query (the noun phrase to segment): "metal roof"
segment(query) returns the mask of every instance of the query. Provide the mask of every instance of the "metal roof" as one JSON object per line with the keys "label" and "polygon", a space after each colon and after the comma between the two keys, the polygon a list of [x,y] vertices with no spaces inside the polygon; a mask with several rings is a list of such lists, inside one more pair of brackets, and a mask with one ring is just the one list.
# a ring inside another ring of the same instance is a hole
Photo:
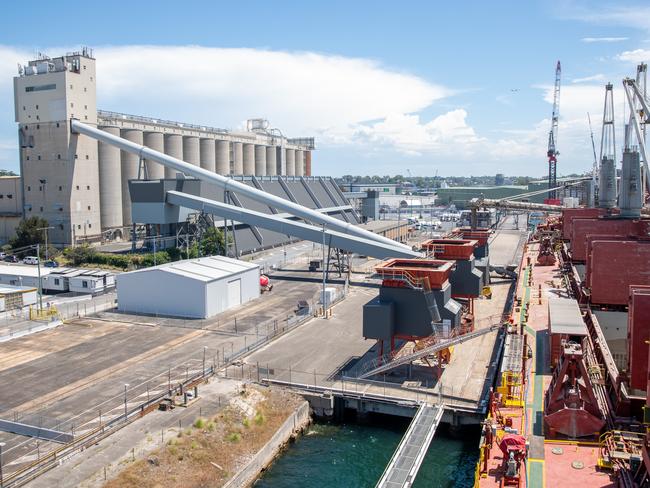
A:
{"label": "metal roof", "polygon": [[[27,277],[31,277],[38,278],[38,266],[31,265],[11,264],[6,264],[2,263],[4,264],[0,264],[0,275],[9,275]],[[40,273],[41,277],[45,276],[51,273],[50,268],[41,267]]]}
{"label": "metal roof", "polygon": [[565,298],[551,298],[548,300],[549,308],[549,326],[551,334],[563,334],[585,336],[588,334],[580,309],[576,300]]}
{"label": "metal roof", "polygon": [[155,271],[171,273],[200,281],[209,282],[249,270],[260,268],[257,264],[247,262],[221,256],[211,256],[202,258],[167,263],[153,267],[137,270],[122,274],[121,276],[137,273],[145,273]]}
{"label": "metal roof", "polygon": [[22,293],[33,292],[37,291],[37,288],[31,287],[16,286],[8,285],[0,285],[0,296],[16,293]]}

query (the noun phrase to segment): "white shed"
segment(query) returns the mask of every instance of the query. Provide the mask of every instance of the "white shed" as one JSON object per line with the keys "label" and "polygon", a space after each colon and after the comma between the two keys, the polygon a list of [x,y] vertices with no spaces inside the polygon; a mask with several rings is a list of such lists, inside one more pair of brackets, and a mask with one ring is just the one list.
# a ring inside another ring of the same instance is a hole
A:
{"label": "white shed", "polygon": [[118,309],[125,312],[162,315],[192,318],[208,318],[259,297],[260,291],[259,277],[260,273],[258,265],[220,256],[213,256],[203,258],[174,262],[117,275]]}

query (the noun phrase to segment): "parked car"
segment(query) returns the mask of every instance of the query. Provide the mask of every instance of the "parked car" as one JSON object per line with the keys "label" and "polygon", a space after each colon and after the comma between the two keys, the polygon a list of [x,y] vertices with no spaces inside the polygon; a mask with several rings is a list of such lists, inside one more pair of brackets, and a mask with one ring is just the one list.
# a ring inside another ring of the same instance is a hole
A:
{"label": "parked car", "polygon": [[59,263],[53,260],[49,260],[44,262],[44,266],[50,268],[54,268],[59,267]]}
{"label": "parked car", "polygon": [[38,265],[39,263],[39,258],[35,256],[28,256],[23,259],[23,263],[25,264],[34,265]]}
{"label": "parked car", "polygon": [[4,259],[7,255],[5,252],[0,252],[0,259]]}
{"label": "parked car", "polygon": [[9,256],[5,256],[3,260],[6,262],[13,263],[18,263],[19,261],[19,259],[14,255],[7,255]]}

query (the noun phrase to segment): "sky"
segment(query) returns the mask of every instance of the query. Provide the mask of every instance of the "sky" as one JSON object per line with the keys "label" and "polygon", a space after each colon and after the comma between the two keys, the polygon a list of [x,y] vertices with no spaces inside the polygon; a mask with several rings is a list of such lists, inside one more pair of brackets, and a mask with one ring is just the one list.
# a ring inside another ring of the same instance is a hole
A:
{"label": "sky", "polygon": [[313,156],[313,172],[319,175],[370,175],[457,176],[496,174],[542,176],[547,172],[546,148],[552,110],[552,91],[557,59],[562,62],[558,174],[590,171],[593,161],[587,112],[591,114],[598,153],[605,82],[615,83],[615,109],[619,133],[625,113],[621,79],[635,74],[637,63],[650,61],[650,6],[647,2],[519,1],[313,1],[239,2],[203,1],[132,1],[90,2],[33,0],[28,3],[11,2],[3,7],[0,31],[0,168],[18,170],[17,128],[14,118],[12,78],[17,75],[17,65],[35,57],[38,51],[54,57],[88,45],[97,59],[97,96],[100,109],[239,130],[249,118],[264,118],[289,137],[315,137],[317,148]]}

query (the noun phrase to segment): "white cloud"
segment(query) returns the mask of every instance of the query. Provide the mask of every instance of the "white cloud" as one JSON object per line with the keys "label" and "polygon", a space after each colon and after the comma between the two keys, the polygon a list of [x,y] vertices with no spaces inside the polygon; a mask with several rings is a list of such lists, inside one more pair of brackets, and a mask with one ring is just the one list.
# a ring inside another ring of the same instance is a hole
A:
{"label": "white cloud", "polygon": [[625,41],[629,39],[628,37],[585,37],[580,40],[585,43],[612,43]]}
{"label": "white cloud", "polygon": [[449,89],[428,82],[416,76],[390,69],[373,60],[328,55],[306,52],[289,52],[252,49],[228,49],[193,46],[179,47],[130,46],[96,49],[99,106],[127,112],[136,111],[152,115],[180,118],[190,122],[234,126],[246,118],[265,117],[288,134],[301,135],[335,126],[342,126],[385,117],[389,114],[417,112],[451,93]]}
{"label": "white cloud", "polygon": [[594,81],[601,81],[605,79],[605,78],[604,74],[597,74],[591,76],[580,78],[572,79],[571,82],[574,83],[582,83]]}
{"label": "white cloud", "polygon": [[635,63],[647,62],[650,58],[650,49],[635,49],[637,50],[625,51],[617,56],[620,60],[628,62]]}
{"label": "white cloud", "polygon": [[596,24],[613,25],[618,25],[650,31],[650,6],[640,4],[635,6],[625,6],[615,5],[602,8],[595,8],[591,5],[587,6],[579,5],[564,5],[561,13],[562,18],[574,19]]}

